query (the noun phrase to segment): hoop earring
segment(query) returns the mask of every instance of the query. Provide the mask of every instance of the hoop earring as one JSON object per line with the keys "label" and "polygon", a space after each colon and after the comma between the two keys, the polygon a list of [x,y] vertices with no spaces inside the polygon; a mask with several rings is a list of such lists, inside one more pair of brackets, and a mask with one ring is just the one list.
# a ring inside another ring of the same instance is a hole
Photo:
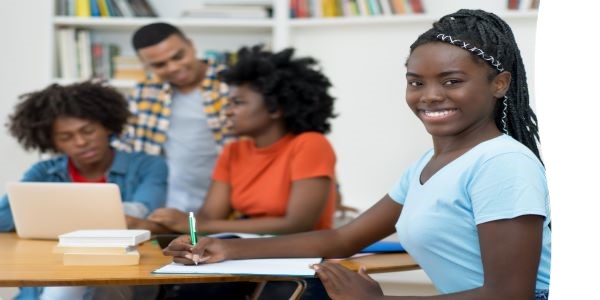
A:
{"label": "hoop earring", "polygon": [[505,94],[503,102],[503,108],[501,121],[503,126],[503,132],[508,135],[507,122],[507,112],[508,104],[507,102],[508,98]]}

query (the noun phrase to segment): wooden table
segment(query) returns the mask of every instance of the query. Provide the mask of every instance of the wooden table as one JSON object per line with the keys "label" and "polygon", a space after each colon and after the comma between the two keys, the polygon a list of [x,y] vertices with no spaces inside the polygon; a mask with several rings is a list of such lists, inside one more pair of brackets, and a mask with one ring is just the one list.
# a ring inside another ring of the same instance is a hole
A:
{"label": "wooden table", "polygon": [[[206,275],[197,274],[193,275],[177,274],[152,274],[151,272],[171,262],[171,258],[163,255],[158,245],[153,242],[144,243],[138,248],[141,256],[139,265],[131,266],[65,266],[62,262],[62,254],[53,253],[53,249],[57,242],[53,241],[19,239],[14,233],[0,233],[0,287],[19,286],[83,286],[114,285],[144,285],[188,283],[227,282],[244,281],[263,282],[269,280],[290,280],[290,277],[272,276],[232,275],[220,275],[216,274]],[[401,271],[418,269],[420,267],[406,254],[378,254],[341,260],[340,263],[349,269],[356,270],[362,265],[366,266],[369,273]]]}

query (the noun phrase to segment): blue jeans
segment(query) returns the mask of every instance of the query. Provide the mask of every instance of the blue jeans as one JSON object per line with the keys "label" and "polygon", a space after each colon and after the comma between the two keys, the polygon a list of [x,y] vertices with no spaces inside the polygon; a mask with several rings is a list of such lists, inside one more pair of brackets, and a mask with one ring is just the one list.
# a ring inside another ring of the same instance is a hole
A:
{"label": "blue jeans", "polygon": [[535,293],[535,300],[547,300],[549,296],[549,290],[537,290],[536,288]]}

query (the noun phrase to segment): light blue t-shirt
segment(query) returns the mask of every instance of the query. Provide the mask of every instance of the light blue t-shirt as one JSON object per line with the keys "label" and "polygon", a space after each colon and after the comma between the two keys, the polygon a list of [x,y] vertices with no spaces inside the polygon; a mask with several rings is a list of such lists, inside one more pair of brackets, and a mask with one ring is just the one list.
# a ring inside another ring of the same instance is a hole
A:
{"label": "light blue t-shirt", "polygon": [[422,185],[420,181],[420,174],[433,155],[433,150],[428,151],[424,156],[407,170],[389,193],[392,199],[404,206],[396,226],[397,233],[403,246],[428,275],[440,293],[452,293],[482,287],[484,278],[477,228],[478,224],[501,219],[508,219],[529,214],[545,216],[543,233],[542,252],[537,276],[536,289],[549,289],[551,232],[549,228],[550,214],[547,186],[544,169],[537,157],[526,147],[509,136],[503,135],[479,144],[441,169]]}
{"label": "light blue t-shirt", "polygon": [[200,90],[196,89],[189,93],[183,94],[175,90],[172,99],[170,124],[167,134],[167,140],[164,145],[169,171],[167,198],[166,206],[178,209],[186,212],[195,211],[201,206],[207,193],[211,180],[212,172],[218,155],[217,146],[211,130],[208,125],[204,109],[203,99]]}

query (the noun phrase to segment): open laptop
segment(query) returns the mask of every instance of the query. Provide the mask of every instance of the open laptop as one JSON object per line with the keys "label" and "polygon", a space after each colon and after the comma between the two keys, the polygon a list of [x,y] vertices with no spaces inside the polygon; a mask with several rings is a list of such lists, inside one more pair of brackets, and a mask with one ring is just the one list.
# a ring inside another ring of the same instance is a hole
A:
{"label": "open laptop", "polygon": [[118,185],[110,183],[64,183],[20,182],[7,184],[8,198],[13,216],[17,234],[22,238],[57,239],[58,235],[76,230],[87,229],[127,229]]}

